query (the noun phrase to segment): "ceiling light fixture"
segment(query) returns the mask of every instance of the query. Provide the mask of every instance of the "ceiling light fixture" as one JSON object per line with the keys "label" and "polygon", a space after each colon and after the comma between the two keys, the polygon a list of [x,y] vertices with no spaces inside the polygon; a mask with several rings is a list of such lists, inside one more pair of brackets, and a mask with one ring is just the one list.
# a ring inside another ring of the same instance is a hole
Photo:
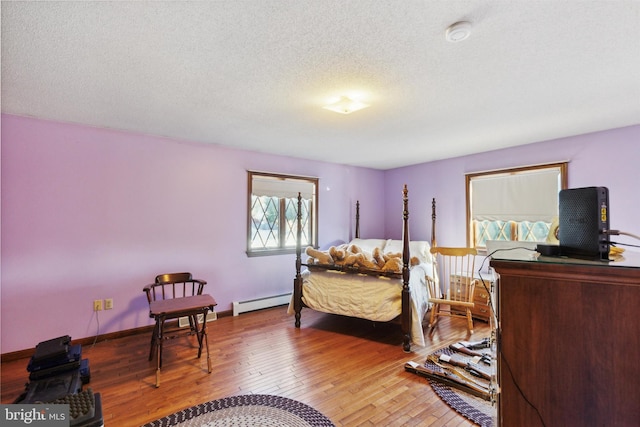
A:
{"label": "ceiling light fixture", "polygon": [[346,96],[342,96],[339,100],[331,104],[329,104],[323,107],[325,109],[336,112],[342,114],[349,114],[356,111],[369,107],[370,105],[357,100],[353,100]]}
{"label": "ceiling light fixture", "polygon": [[458,42],[464,40],[470,36],[471,32],[471,24],[465,21],[461,21],[453,24],[447,28],[445,35],[447,41],[452,42]]}

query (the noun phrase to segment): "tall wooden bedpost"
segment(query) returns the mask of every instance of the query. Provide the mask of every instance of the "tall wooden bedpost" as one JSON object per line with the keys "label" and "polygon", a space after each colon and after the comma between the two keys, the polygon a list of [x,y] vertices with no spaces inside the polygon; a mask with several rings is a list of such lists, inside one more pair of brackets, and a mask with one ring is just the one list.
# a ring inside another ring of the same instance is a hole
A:
{"label": "tall wooden bedpost", "polygon": [[431,239],[431,247],[437,247],[436,234],[436,201],[434,197],[432,200],[432,218]]}
{"label": "tall wooden bedpost", "polygon": [[408,219],[409,215],[408,204],[408,191],[406,183],[403,189],[403,253],[402,257],[403,261],[402,276],[403,283],[402,288],[402,312],[401,325],[403,340],[403,350],[410,353],[411,345],[411,319],[412,315],[411,311],[409,282],[410,272],[409,267],[410,259],[409,226]]}
{"label": "tall wooden bedpost", "polygon": [[300,328],[301,324],[302,294],[301,260],[301,242],[302,228],[301,224],[302,218],[302,199],[300,191],[298,194],[297,209],[297,224],[296,247],[296,275],[294,281],[294,293],[293,297],[294,301],[295,323],[295,327]]}
{"label": "tall wooden bedpost", "polygon": [[360,238],[360,226],[359,222],[360,218],[360,213],[359,215],[360,207],[359,201],[358,199],[356,203],[355,228],[355,238]]}

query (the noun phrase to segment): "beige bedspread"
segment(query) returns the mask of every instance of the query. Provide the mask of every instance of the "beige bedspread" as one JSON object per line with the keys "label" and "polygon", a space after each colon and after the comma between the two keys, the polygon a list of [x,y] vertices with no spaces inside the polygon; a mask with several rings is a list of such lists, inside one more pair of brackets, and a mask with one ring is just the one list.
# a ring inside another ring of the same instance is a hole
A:
{"label": "beige bedspread", "polygon": [[[373,321],[386,322],[394,319],[401,314],[401,303],[402,279],[346,273],[335,271],[312,271],[306,270],[301,273],[303,280],[303,301],[308,307],[318,311],[366,319]],[[428,300],[428,289],[425,276],[432,277],[432,264],[421,263],[411,268],[410,275],[410,289],[412,312],[412,324],[411,329],[412,343],[421,346],[425,346],[425,342],[422,321],[429,307]],[[288,310],[290,314],[294,313],[292,302]]]}

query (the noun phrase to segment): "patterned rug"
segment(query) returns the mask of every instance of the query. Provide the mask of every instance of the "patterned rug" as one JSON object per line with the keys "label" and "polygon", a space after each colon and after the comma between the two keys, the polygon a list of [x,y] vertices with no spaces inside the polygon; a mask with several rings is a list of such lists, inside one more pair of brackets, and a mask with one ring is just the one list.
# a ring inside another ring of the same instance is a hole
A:
{"label": "patterned rug", "polygon": [[[435,380],[429,379],[428,380],[435,393],[449,405],[453,409],[469,420],[483,427],[492,427],[497,413],[497,407],[490,402],[479,397],[474,396],[456,388],[449,386]],[[439,357],[442,354],[450,355],[454,354],[464,360],[464,357],[447,347],[439,350],[431,354]],[[441,371],[441,368],[427,360],[424,365],[432,370]]]}
{"label": "patterned rug", "polygon": [[170,427],[174,426],[187,427],[220,427],[224,426],[243,427],[326,427],[333,427],[334,425],[328,418],[310,406],[294,400],[282,397],[270,395],[239,395],[211,401],[191,407],[147,424],[143,427]]}

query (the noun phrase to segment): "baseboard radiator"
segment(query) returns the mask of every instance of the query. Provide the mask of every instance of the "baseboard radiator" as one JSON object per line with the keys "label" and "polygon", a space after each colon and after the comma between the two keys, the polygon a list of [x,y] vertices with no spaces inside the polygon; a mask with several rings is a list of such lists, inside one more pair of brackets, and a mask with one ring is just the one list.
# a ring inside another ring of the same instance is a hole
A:
{"label": "baseboard radiator", "polygon": [[291,298],[291,293],[287,293],[279,295],[244,301],[233,302],[233,316],[237,316],[242,313],[273,307],[284,305],[289,303]]}
{"label": "baseboard radiator", "polygon": [[[178,321],[179,323],[179,327],[182,328],[189,326],[190,326],[188,317],[180,317]],[[207,323],[217,320],[217,315],[215,311],[212,311],[207,314]],[[203,319],[203,315],[199,314],[198,316],[197,314],[197,321],[198,323],[202,323]]]}

